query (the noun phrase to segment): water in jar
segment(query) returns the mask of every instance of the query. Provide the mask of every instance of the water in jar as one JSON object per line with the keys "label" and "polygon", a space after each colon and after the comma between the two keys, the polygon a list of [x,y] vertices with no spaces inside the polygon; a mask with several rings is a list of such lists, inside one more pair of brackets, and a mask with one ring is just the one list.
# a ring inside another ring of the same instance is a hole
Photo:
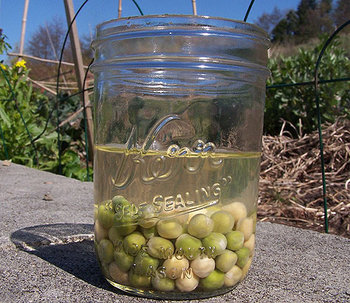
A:
{"label": "water in jar", "polygon": [[119,288],[139,294],[173,298],[178,298],[179,293],[193,293],[194,297],[206,297],[208,293],[223,293],[232,288],[244,278],[250,266],[254,252],[256,215],[260,153],[234,153],[221,150],[204,149],[200,152],[186,148],[179,149],[176,145],[169,147],[167,151],[127,149],[117,145],[96,145],[94,180],[95,194],[95,246],[102,271],[110,283]]}

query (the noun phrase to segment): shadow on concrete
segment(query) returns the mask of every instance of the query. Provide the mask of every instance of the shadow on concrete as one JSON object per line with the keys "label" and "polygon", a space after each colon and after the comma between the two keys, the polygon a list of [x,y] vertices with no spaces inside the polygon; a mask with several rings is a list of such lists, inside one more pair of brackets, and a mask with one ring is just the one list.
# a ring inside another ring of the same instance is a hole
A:
{"label": "shadow on concrete", "polygon": [[57,224],[33,226],[18,230],[11,234],[11,240],[18,248],[31,254],[35,255],[86,282],[97,287],[120,294],[126,294],[112,287],[104,278],[100,270],[95,254],[93,238],[93,224],[67,224]]}

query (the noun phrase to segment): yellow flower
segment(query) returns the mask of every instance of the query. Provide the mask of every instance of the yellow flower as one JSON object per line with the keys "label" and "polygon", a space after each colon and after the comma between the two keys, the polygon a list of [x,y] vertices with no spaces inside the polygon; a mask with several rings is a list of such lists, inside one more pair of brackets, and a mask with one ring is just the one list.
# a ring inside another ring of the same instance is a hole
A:
{"label": "yellow flower", "polygon": [[0,67],[4,70],[8,69],[7,68],[6,65],[5,65],[1,63],[0,62]]}
{"label": "yellow flower", "polygon": [[22,67],[24,69],[26,69],[26,64],[25,66],[26,62],[26,61],[22,59],[18,61],[17,61],[15,65],[15,67],[19,68]]}

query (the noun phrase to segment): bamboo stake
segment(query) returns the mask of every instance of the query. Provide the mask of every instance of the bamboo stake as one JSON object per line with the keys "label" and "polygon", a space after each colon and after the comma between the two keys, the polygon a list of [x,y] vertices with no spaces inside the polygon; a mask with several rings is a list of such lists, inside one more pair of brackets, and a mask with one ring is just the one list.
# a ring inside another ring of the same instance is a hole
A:
{"label": "bamboo stake", "polygon": [[[43,62],[58,64],[59,62],[59,61],[48,59],[40,58],[35,56],[23,54],[17,53],[13,53],[11,52],[7,54],[10,56],[20,56],[22,57],[31,59]],[[66,62],[63,61],[60,63],[69,66],[75,66],[75,64],[74,63]],[[84,65],[83,66],[84,68],[88,68],[88,66]]]}
{"label": "bamboo stake", "polygon": [[[40,83],[44,85],[52,86],[56,86],[57,82],[55,81],[50,81],[40,80]],[[77,87],[77,83],[75,81],[71,81],[66,83],[67,87],[72,86]],[[90,80],[86,81],[88,84],[93,82],[93,79],[88,79]]]}
{"label": "bamboo stake", "polygon": [[122,8],[122,0],[119,0],[118,14],[118,18],[121,18]]}
{"label": "bamboo stake", "polygon": [[32,83],[40,88],[44,89],[45,90],[51,94],[55,96],[56,96],[56,92],[53,90],[47,87],[39,82],[36,81],[30,78],[28,78]]}
{"label": "bamboo stake", "polygon": [[[89,100],[88,92],[85,91],[84,82],[84,76],[83,63],[81,51],[80,44],[76,22],[74,22],[71,27],[70,36],[71,46],[73,55],[73,59],[75,63],[76,74],[79,90],[84,92],[80,96],[85,99],[86,104]],[[93,131],[93,126],[92,111],[90,107],[86,107],[86,115],[87,125],[89,154],[88,156],[90,160],[93,160],[93,144],[94,140]],[[65,7],[67,20],[68,25],[70,25],[74,17],[74,9],[72,0],[64,0]]]}
{"label": "bamboo stake", "polygon": [[193,15],[197,15],[197,13],[196,0],[192,0]]}
{"label": "bamboo stake", "polygon": [[29,0],[25,0],[23,15],[22,22],[21,36],[20,43],[20,47],[19,51],[20,55],[23,54],[24,45],[25,35],[26,25],[28,9],[29,4]]}

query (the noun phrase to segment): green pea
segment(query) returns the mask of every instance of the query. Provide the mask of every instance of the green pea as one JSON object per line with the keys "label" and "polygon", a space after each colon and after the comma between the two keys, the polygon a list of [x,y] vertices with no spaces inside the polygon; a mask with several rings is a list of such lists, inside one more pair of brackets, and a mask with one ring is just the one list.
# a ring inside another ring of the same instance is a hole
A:
{"label": "green pea", "polygon": [[142,275],[151,276],[155,273],[157,268],[159,264],[159,260],[156,258],[151,257],[148,253],[142,250],[140,250],[140,251],[136,257],[134,263],[135,263],[134,272],[138,275]]}
{"label": "green pea", "polygon": [[107,230],[105,229],[99,221],[98,218],[95,222],[94,227],[94,233],[96,242],[99,243],[102,239],[107,238],[108,234]]}
{"label": "green pea", "polygon": [[165,277],[161,277],[160,275],[155,275],[151,280],[152,287],[160,291],[173,291],[175,288],[175,280]]}
{"label": "green pea", "polygon": [[123,241],[123,245],[124,251],[128,254],[135,257],[140,250],[143,245],[145,245],[146,241],[146,240],[142,235],[141,233],[137,232],[133,232],[133,233],[126,236]]}
{"label": "green pea", "polygon": [[218,233],[213,232],[202,240],[203,246],[205,250],[206,255],[207,255],[214,258],[222,253],[226,248],[227,244],[227,240],[224,234]]}
{"label": "green pea", "polygon": [[217,205],[214,205],[204,209],[205,213],[208,217],[211,217],[212,214],[218,211],[220,211],[222,207],[216,204]]}
{"label": "green pea", "polygon": [[236,264],[238,256],[232,251],[226,249],[221,255],[217,256],[215,260],[216,262],[216,268],[225,273],[227,272]]}
{"label": "green pea", "polygon": [[242,232],[238,231],[231,231],[225,235],[227,240],[227,248],[233,251],[235,251],[243,247],[244,241],[244,235]]}
{"label": "green pea", "polygon": [[220,288],[224,285],[224,281],[225,275],[224,273],[216,269],[210,273],[207,277],[200,280],[200,287],[201,287],[206,290],[215,290]]}
{"label": "green pea", "polygon": [[108,204],[103,204],[98,207],[98,216],[97,214],[98,219],[101,224],[105,229],[109,229],[113,224],[114,220],[114,212],[111,207],[110,204],[106,203]]}
{"label": "green pea", "polygon": [[118,212],[123,210],[121,209],[125,206],[129,206],[130,204],[123,196],[117,195],[118,196],[114,196],[112,200],[112,205],[115,212]]}
{"label": "green pea", "polygon": [[214,227],[213,231],[219,233],[225,234],[231,231],[234,225],[234,219],[232,215],[228,212],[223,210],[222,211],[218,211],[214,213],[211,217],[214,223]]}
{"label": "green pea", "polygon": [[129,217],[124,218],[120,219],[115,216],[114,225],[120,235],[125,236],[135,231],[137,227],[136,223]]}
{"label": "green pea", "polygon": [[119,243],[123,241],[123,237],[119,232],[117,227],[116,226],[112,226],[109,230],[108,233],[108,237],[113,244],[114,246],[118,246]]}
{"label": "green pea", "polygon": [[207,236],[212,232],[214,227],[214,223],[212,219],[211,219],[207,216],[203,214],[195,214],[197,215],[193,216],[189,222],[188,227],[187,229],[189,234],[197,238],[203,238]]}
{"label": "green pea", "polygon": [[110,240],[106,239],[102,239],[98,245],[97,249],[98,251],[98,255],[101,261],[102,262],[108,264],[112,262],[114,258],[113,255],[114,251],[114,247],[112,242]]}
{"label": "green pea", "polygon": [[119,234],[123,236],[127,235],[131,233],[136,230],[137,226],[136,219],[136,214],[135,216],[136,211],[135,206],[131,204],[122,196],[115,196],[112,200],[112,204],[115,211],[114,219],[113,224],[117,229]]}
{"label": "green pea", "polygon": [[237,257],[238,257],[237,262],[237,266],[240,266],[238,267],[243,268],[247,263],[249,259],[250,254],[250,250],[246,247],[244,247],[236,251]]}
{"label": "green pea", "polygon": [[175,219],[166,219],[164,220],[160,220],[157,224],[157,230],[159,235],[164,238],[169,239],[175,239],[179,237],[183,232],[183,228],[179,222]]}
{"label": "green pea", "polygon": [[202,242],[198,239],[188,234],[182,234],[182,235],[178,237],[175,243],[175,245],[177,249],[177,253],[182,254],[189,260],[193,260],[199,256],[201,252]]}
{"label": "green pea", "polygon": [[174,246],[172,242],[166,239],[159,237],[153,237],[148,241],[147,246],[147,250],[148,254],[155,258],[162,259],[166,259],[173,255],[174,251]]}
{"label": "green pea", "polygon": [[149,239],[153,237],[158,235],[157,231],[155,226],[153,226],[149,228],[140,227],[140,229],[143,235],[146,239]]}
{"label": "green pea", "polygon": [[151,285],[151,277],[144,276],[142,275],[138,275],[132,271],[130,271],[129,276],[129,282],[131,286],[139,288],[149,288]]}
{"label": "green pea", "polygon": [[121,248],[119,249],[114,251],[114,260],[115,262],[118,266],[121,271],[125,272],[129,271],[129,270],[134,262],[134,257],[126,253],[125,252],[123,248]]}

